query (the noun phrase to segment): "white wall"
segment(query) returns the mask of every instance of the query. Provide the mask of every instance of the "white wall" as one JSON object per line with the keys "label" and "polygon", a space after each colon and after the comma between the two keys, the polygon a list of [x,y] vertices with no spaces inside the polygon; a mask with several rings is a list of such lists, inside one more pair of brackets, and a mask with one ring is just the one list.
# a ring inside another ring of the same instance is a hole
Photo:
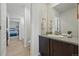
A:
{"label": "white wall", "polygon": [[6,55],[6,5],[7,4],[3,3],[1,5],[1,11],[0,15],[1,13],[0,19],[1,17],[1,30],[0,35],[1,33],[0,37],[1,35],[0,40],[0,55],[2,56]]}
{"label": "white wall", "polygon": [[[1,25],[1,3],[0,5],[0,27]],[[0,42],[1,42],[1,29],[0,31]],[[0,48],[0,53],[1,53],[1,49]],[[0,43],[0,47],[1,47],[1,43]],[[0,55],[1,55],[1,54],[0,54]]]}
{"label": "white wall", "polygon": [[[79,17],[78,19],[78,44],[79,42]],[[79,43],[78,45],[78,56],[79,54]],[[79,14],[79,4],[78,6],[78,16]]]}
{"label": "white wall", "polygon": [[10,18],[11,17],[24,17],[24,11],[25,13],[24,8],[25,7],[17,6],[17,4],[7,4],[7,12]]}
{"label": "white wall", "polygon": [[72,31],[72,38],[71,39],[75,38],[73,39],[75,40],[79,39],[77,38],[78,36],[78,29],[77,25],[78,27],[77,14],[77,8],[73,8],[71,9],[70,9],[61,14],[60,15],[61,27],[61,32],[63,33],[67,33],[67,31]]}
{"label": "white wall", "polygon": [[0,26],[1,24],[1,3],[0,5]]}
{"label": "white wall", "polygon": [[31,19],[30,15],[31,11],[29,6],[29,8],[27,7],[25,7],[25,19],[24,17],[25,21],[24,24],[25,22],[24,26],[25,24],[24,30],[25,28],[25,36],[28,38],[25,40],[29,41],[31,38]]}
{"label": "white wall", "polygon": [[19,29],[20,33],[19,37],[20,35],[20,40],[24,39],[24,20],[23,22],[24,18],[21,18],[19,22]]}
{"label": "white wall", "polygon": [[[79,42],[79,18],[78,20],[78,44]],[[78,56],[79,54],[79,43],[78,45]]]}
{"label": "white wall", "polygon": [[17,28],[18,25],[19,27],[19,22],[10,21],[10,28]]}
{"label": "white wall", "polygon": [[[35,3],[37,4],[32,4],[32,17],[31,15],[32,23],[32,35],[31,40],[32,38],[31,49],[31,55],[35,56],[39,54],[39,36],[41,33],[41,25],[40,27],[41,24],[42,14],[41,16],[42,12],[41,13],[43,7],[44,9],[45,5],[46,4],[42,4],[38,3],[39,4]],[[44,13],[46,13],[46,12],[42,13],[44,14],[43,16],[47,17],[45,15]]]}

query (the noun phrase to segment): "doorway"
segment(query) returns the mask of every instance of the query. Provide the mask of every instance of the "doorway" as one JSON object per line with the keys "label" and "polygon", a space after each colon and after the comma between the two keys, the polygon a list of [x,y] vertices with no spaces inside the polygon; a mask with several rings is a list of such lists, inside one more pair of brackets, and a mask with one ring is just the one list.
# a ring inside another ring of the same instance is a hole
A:
{"label": "doorway", "polygon": [[[8,39],[11,36],[7,34],[10,34],[9,31],[8,27],[9,27],[9,20],[10,20],[10,18],[21,18],[22,19],[21,21],[21,23],[23,20],[24,19],[24,32],[23,33],[25,34],[23,36],[24,36],[24,45],[22,47],[24,47],[25,49],[23,50],[24,51],[29,49],[30,50],[30,47],[29,47],[31,44],[30,43],[31,41],[30,40],[31,40],[31,18],[30,17],[31,10],[30,9],[31,7],[30,6],[31,6],[31,4],[27,4],[27,3],[1,3],[0,6],[1,9],[0,9],[1,11],[0,11],[0,19],[1,19],[1,22],[0,22],[1,24],[0,24],[0,27],[1,29],[0,29],[0,38],[1,40],[0,40],[0,46],[1,48],[0,48],[0,54],[1,56],[6,56],[7,53],[7,46],[8,46],[8,44],[10,44],[10,39]],[[22,39],[20,36],[19,40]],[[30,56],[30,51],[28,51]],[[24,53],[20,55],[24,55]],[[29,47],[28,49],[25,48]],[[11,50],[11,53],[13,50]],[[12,28],[11,30],[13,30]],[[9,43],[7,43],[8,41]],[[20,48],[18,50],[21,49]],[[19,46],[20,47],[20,45]],[[7,32],[8,32],[8,33]],[[29,33],[30,32],[30,33]],[[29,34],[29,35],[28,34]],[[7,40],[8,39],[8,40]],[[17,42],[16,42],[17,43]],[[16,46],[15,46],[16,47]],[[9,50],[10,51],[10,50]],[[20,52],[21,52],[21,51]],[[26,52],[25,52],[26,53]],[[13,55],[12,56],[13,56]],[[27,56],[27,55],[26,56]]]}
{"label": "doorway", "polygon": [[6,51],[6,55],[9,56],[29,56],[30,54],[30,47],[26,45],[29,45],[25,43],[28,41],[27,40],[27,37],[26,32],[28,32],[24,30],[28,28],[24,27],[26,26],[25,23],[25,8],[24,6],[23,8],[24,4],[20,4],[14,3],[16,4],[12,3],[14,4],[10,3],[12,4],[7,4],[7,19],[8,23],[7,21],[8,24],[7,29],[6,33],[7,31],[7,38],[6,43],[7,41],[7,45],[6,49],[7,47]]}

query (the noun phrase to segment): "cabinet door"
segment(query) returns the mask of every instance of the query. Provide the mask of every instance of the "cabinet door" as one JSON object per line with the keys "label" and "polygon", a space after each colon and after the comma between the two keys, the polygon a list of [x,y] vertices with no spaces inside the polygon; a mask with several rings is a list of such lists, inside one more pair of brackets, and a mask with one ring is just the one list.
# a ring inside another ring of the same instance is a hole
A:
{"label": "cabinet door", "polygon": [[63,56],[73,56],[74,54],[73,55],[74,49],[74,45],[68,43],[64,43],[63,41],[62,46],[62,50],[63,54],[62,52]]}
{"label": "cabinet door", "polygon": [[51,51],[50,52],[53,57],[53,55],[56,56],[74,56],[78,54],[77,52],[78,52],[77,46],[69,43],[59,41],[53,40],[51,40]]}
{"label": "cabinet door", "polygon": [[63,55],[62,48],[62,43],[57,41],[51,40],[51,48],[50,46],[51,50],[50,52],[52,56],[62,56]]}
{"label": "cabinet door", "polygon": [[62,42],[62,50],[63,54],[62,52],[63,56],[77,56],[78,54],[78,46],[70,43]]}
{"label": "cabinet door", "polygon": [[49,45],[50,52],[50,56],[54,56],[54,40],[50,40],[50,47]]}
{"label": "cabinet door", "polygon": [[45,56],[49,56],[49,39],[41,36],[39,38],[39,51],[41,55]]}
{"label": "cabinet door", "polygon": [[74,50],[73,54],[74,56],[78,56],[78,45],[74,45]]}

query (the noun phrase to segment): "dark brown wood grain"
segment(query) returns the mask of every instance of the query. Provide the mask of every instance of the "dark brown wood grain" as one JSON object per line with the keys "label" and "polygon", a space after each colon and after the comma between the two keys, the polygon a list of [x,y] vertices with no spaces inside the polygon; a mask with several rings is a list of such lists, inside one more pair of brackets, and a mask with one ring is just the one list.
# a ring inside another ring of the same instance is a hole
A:
{"label": "dark brown wood grain", "polygon": [[41,54],[41,55],[45,56],[49,56],[49,42],[48,38],[45,38],[40,36],[39,39],[39,51]]}
{"label": "dark brown wood grain", "polygon": [[57,40],[44,37],[40,36],[39,39],[39,51],[42,56],[77,56],[78,54],[78,45],[76,45],[69,43]]}

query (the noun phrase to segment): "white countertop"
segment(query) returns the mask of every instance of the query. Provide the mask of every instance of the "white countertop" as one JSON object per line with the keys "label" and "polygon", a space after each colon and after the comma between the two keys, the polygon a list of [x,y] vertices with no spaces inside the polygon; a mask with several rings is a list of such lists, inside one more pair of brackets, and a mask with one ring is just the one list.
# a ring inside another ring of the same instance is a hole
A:
{"label": "white countertop", "polygon": [[65,36],[59,35],[41,35],[41,36],[49,38],[56,40],[57,40],[70,43],[77,45],[79,44],[78,42],[78,38],[76,37],[69,38]]}

